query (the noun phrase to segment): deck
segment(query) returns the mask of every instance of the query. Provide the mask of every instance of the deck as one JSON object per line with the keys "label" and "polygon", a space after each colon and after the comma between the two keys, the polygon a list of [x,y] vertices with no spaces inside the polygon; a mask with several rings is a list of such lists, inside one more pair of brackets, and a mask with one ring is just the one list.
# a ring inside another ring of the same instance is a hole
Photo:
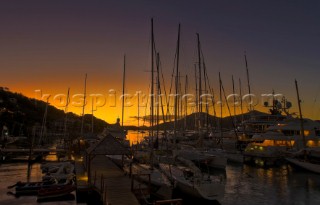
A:
{"label": "deck", "polygon": [[[125,175],[123,171],[118,167],[109,159],[103,155],[96,155],[91,162],[91,182],[93,186],[91,188],[99,192],[105,204],[125,204],[136,205],[140,204],[135,196],[131,190],[131,179]],[[89,190],[87,172],[82,163],[76,161],[75,166],[77,178],[77,192],[82,195]]]}
{"label": "deck", "polygon": [[101,187],[103,187],[103,182],[105,189],[103,190],[103,194],[105,197],[106,204],[129,204],[131,205],[140,204],[135,196],[131,191],[131,179],[125,175],[123,171],[118,167],[109,159],[105,156],[101,155],[97,155],[92,161],[91,167],[92,171],[91,170],[92,176],[92,183],[94,183],[96,188],[101,191]]}

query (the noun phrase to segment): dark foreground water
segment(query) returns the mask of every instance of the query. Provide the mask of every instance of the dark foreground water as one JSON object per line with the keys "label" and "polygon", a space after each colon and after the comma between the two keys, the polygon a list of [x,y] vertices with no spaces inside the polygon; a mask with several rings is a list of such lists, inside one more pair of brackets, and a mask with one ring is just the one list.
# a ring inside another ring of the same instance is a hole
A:
{"label": "dark foreground water", "polygon": [[286,165],[276,168],[268,168],[268,169],[252,167],[247,165],[241,166],[228,166],[226,171],[227,175],[226,192],[224,199],[220,204],[244,204],[248,205],[261,204],[279,204],[283,205],[285,204],[296,205],[309,204],[311,205],[316,204],[320,204],[320,175],[315,174],[291,167],[290,165]]}
{"label": "dark foreground water", "polygon": [[76,200],[71,200],[75,197],[67,197],[68,201],[59,201],[49,202],[37,203],[37,196],[23,196],[17,197],[11,194],[15,192],[14,189],[8,189],[7,187],[14,184],[18,181],[22,181],[24,182],[29,180],[32,181],[42,181],[42,175],[40,167],[40,164],[33,164],[28,171],[28,167],[27,163],[13,163],[9,164],[0,164],[0,205],[32,205],[36,204],[57,205],[69,205],[76,204]]}
{"label": "dark foreground water", "polygon": [[[240,205],[249,205],[264,204],[268,205],[277,204],[299,205],[306,204],[320,204],[320,175],[315,174],[294,168],[289,165],[283,165],[282,167],[265,169],[253,167],[245,165],[228,165],[226,171],[226,191],[224,199],[220,203],[224,205],[231,205],[235,204]],[[34,164],[31,168],[30,172],[28,172],[28,166],[24,163],[15,163],[11,164],[0,164],[0,205],[14,205],[14,204],[29,205],[39,204],[36,200],[36,196],[22,196],[18,198],[6,192],[11,191],[6,188],[18,181],[40,181],[42,176],[39,164]],[[56,204],[59,205],[67,205],[76,204],[75,200],[70,201],[57,202],[48,202],[42,203],[48,205]],[[193,204],[196,202],[188,199],[185,204]]]}

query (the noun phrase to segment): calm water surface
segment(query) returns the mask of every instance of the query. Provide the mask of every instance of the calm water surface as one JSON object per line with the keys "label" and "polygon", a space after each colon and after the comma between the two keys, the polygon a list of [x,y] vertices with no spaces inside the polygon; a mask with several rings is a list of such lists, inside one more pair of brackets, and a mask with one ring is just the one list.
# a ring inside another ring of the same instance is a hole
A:
{"label": "calm water surface", "polygon": [[263,168],[252,167],[247,165],[236,166],[228,165],[226,172],[227,176],[226,191],[225,197],[221,202],[221,204],[244,204],[248,205],[261,204],[290,204],[294,205],[311,204],[320,204],[320,175],[293,168],[289,165],[283,165],[282,167],[265,169]]}
{"label": "calm water surface", "polygon": [[[253,167],[245,165],[228,165],[226,169],[227,180],[226,183],[226,193],[224,199],[220,203],[225,205],[242,204],[247,205],[266,204],[270,205],[275,204],[301,205],[306,204],[320,204],[320,176],[318,175],[293,168],[289,165],[285,165],[279,168],[273,168],[265,169]],[[28,167],[26,163],[14,163],[10,164],[0,164],[0,205],[11,205],[16,204],[27,205],[40,204],[36,202],[36,196],[22,196],[18,198],[7,194],[8,190],[7,187],[19,181],[40,181],[42,176],[40,168],[40,164],[34,164],[31,168],[30,172],[27,171]],[[66,201],[62,202],[45,202],[44,204],[52,205],[50,204],[67,205],[76,204],[76,201]],[[189,202],[192,204],[195,202]]]}
{"label": "calm water surface", "polygon": [[[219,202],[224,205],[250,205],[263,204],[274,205],[278,204],[285,205],[307,205],[320,204],[320,175],[315,174],[287,165],[275,168],[260,168],[244,165],[228,164],[225,172],[226,176],[225,198]],[[36,200],[36,196],[22,196],[18,198],[7,193],[10,191],[14,192],[14,189],[10,190],[7,187],[14,184],[18,181],[41,181],[42,176],[40,164],[33,164],[28,171],[28,167],[27,163],[15,163],[7,164],[0,164],[0,205],[11,205],[15,204],[28,205],[39,204]],[[129,139],[134,145],[137,141],[141,141],[147,132],[143,134],[135,132],[130,132]],[[76,204],[75,200],[71,201],[53,202],[48,202],[42,203],[50,205],[56,204],[61,205],[67,205]],[[195,204],[195,201],[188,200],[184,200],[184,204]],[[52,161],[57,160],[53,156]]]}
{"label": "calm water surface", "polygon": [[[226,171],[227,178],[225,195],[224,199],[220,201],[221,204],[226,205],[242,205],[269,204],[267,205],[279,204],[283,205],[287,204],[294,205],[307,205],[320,204],[320,175],[309,172],[287,165],[275,168],[259,168],[246,165],[242,165],[228,164]],[[134,145],[137,141],[141,141],[148,133],[143,134],[132,131],[128,133],[128,138]],[[195,203],[192,201],[188,200],[191,204]]]}
{"label": "calm water surface", "polygon": [[17,204],[22,205],[31,205],[38,204],[55,205],[69,205],[76,204],[75,200],[49,202],[37,203],[37,196],[24,196],[16,197],[8,192],[14,193],[16,189],[8,189],[7,187],[14,184],[18,181],[24,181],[22,182],[31,181],[42,181],[42,172],[41,174],[40,164],[33,164],[28,171],[28,167],[27,163],[12,163],[8,164],[0,164],[0,205],[13,205]]}

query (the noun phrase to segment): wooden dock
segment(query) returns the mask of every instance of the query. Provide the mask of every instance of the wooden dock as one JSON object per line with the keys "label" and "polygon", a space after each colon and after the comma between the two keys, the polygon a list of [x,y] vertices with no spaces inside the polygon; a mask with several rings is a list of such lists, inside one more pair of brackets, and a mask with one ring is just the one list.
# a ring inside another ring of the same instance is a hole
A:
{"label": "wooden dock", "polygon": [[[93,190],[99,193],[104,204],[113,204],[111,205],[124,204],[136,205],[140,204],[134,194],[131,190],[131,180],[129,176],[125,175],[123,171],[104,155],[99,155],[94,157],[91,162],[91,186],[88,181],[87,171],[81,162],[76,161],[75,166],[77,182],[77,195],[84,195]],[[80,201],[84,201],[81,198]]]}
{"label": "wooden dock", "polygon": [[[151,193],[150,180],[150,176],[148,173],[149,184],[144,184],[132,177],[132,179],[119,168],[116,164],[106,157],[106,155],[130,155],[131,153],[130,149],[110,134],[106,134],[102,139],[95,144],[91,146],[83,153],[81,158],[75,161],[75,166],[77,181],[77,203],[84,201],[79,200],[87,194],[87,199],[98,198],[105,205],[120,205],[125,204],[136,205],[140,204],[138,199],[146,201],[146,200]],[[172,200],[156,201],[156,204],[181,204],[182,199],[174,199]]]}
{"label": "wooden dock", "polygon": [[118,167],[109,159],[106,156],[100,155],[94,158],[91,163],[92,182],[95,188],[101,192],[103,199],[104,197],[105,204],[127,204],[134,205],[139,203],[137,199],[131,190],[131,179],[125,175],[123,171]]}

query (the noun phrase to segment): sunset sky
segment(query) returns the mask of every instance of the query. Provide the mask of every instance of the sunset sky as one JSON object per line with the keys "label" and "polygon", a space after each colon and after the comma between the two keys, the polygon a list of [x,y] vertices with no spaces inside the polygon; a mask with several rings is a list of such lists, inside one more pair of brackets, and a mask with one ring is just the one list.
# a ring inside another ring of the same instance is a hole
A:
{"label": "sunset sky", "polygon": [[[22,93],[30,97],[41,98],[41,94],[51,94],[50,103],[58,107],[64,101],[59,101],[59,94],[66,94],[69,87],[71,95],[83,93],[85,75],[87,72],[87,94],[99,94],[101,100],[107,99],[106,105],[97,108],[94,115],[113,124],[116,118],[121,116],[121,101],[119,97],[122,91],[123,58],[126,54],[126,92],[134,95],[136,91],[149,92],[151,63],[150,22],[154,18],[154,31],[156,48],[159,53],[168,93],[173,68],[177,37],[178,24],[181,23],[180,71],[182,76],[188,75],[190,93],[195,93],[194,74],[194,65],[197,61],[197,48],[196,33],[200,33],[200,40],[211,85],[214,89],[217,98],[219,90],[218,72],[220,72],[227,95],[232,93],[232,74],[236,82],[236,93],[239,93],[239,77],[242,82],[242,93],[248,93],[244,52],[247,54],[251,85],[251,93],[255,94],[259,100],[257,110],[268,111],[263,105],[260,95],[275,92],[286,96],[293,105],[291,112],[298,112],[294,79],[298,80],[302,104],[303,116],[314,119],[320,119],[320,11],[320,1],[272,0],[261,1],[253,0],[232,0],[228,1],[202,0],[115,0],[111,1],[55,0],[49,1],[37,0],[20,1],[4,0],[0,2],[0,50],[1,86],[7,87],[12,91]],[[137,103],[133,98],[133,106],[125,109],[125,124],[137,124],[132,117],[137,115]],[[71,105],[68,110],[81,115],[82,108]],[[86,113],[91,113],[91,103],[86,108]],[[140,108],[140,115],[144,115],[146,108]],[[225,108],[222,115],[229,115]],[[74,103],[79,99],[73,97]],[[89,103],[93,99],[88,97]]]}

